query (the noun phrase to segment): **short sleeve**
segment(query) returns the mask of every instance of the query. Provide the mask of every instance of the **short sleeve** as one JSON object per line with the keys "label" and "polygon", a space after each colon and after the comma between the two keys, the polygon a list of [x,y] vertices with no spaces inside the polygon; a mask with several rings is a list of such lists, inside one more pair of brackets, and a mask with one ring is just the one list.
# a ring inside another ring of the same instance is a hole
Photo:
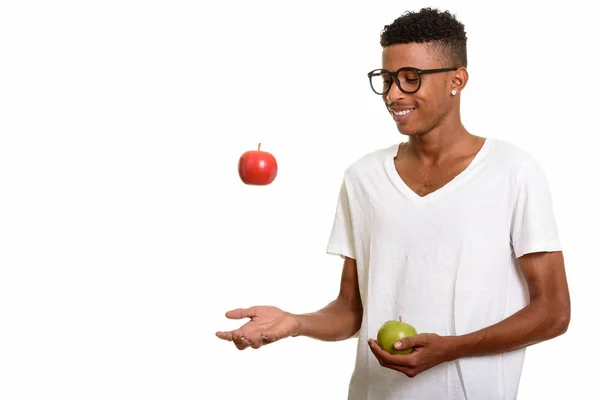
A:
{"label": "short sleeve", "polygon": [[356,252],[354,240],[352,212],[351,207],[347,181],[344,179],[339,192],[337,205],[332,228],[327,246],[326,251],[329,254],[356,259]]}
{"label": "short sleeve", "polygon": [[562,250],[554,214],[552,200],[546,175],[538,163],[533,159],[526,165],[517,178],[515,198],[511,228],[511,243],[517,259],[527,253],[558,251]]}

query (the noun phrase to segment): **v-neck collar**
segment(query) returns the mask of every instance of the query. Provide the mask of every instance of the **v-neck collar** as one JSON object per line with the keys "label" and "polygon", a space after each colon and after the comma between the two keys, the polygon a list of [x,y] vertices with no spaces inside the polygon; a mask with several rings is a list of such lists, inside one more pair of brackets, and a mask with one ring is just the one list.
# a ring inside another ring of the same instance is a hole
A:
{"label": "v-neck collar", "polygon": [[399,190],[415,202],[427,202],[442,195],[457,185],[489,152],[493,144],[493,138],[487,137],[482,146],[468,166],[450,181],[440,188],[424,196],[421,196],[411,189],[401,177],[395,168],[394,158],[397,154],[400,144],[396,145],[390,147],[390,152],[386,159],[386,169],[391,180],[398,190]]}

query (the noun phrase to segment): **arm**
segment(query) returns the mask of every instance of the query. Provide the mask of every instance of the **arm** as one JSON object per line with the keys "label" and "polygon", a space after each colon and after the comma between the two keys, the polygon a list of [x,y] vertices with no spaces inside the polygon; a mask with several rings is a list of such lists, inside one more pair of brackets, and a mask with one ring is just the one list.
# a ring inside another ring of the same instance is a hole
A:
{"label": "arm", "polygon": [[403,355],[391,355],[380,348],[374,339],[368,340],[372,350],[382,366],[401,372],[410,377],[414,376],[441,363],[464,357],[480,356],[501,353],[532,345],[561,335],[567,330],[570,320],[570,299],[565,272],[562,252],[543,252],[524,255],[519,260],[519,265],[522,270],[528,286],[530,295],[530,303],[515,314],[493,325],[468,334],[456,336],[442,336],[426,332],[413,337],[406,338],[394,345],[398,349],[414,348],[413,352]]}
{"label": "arm", "polygon": [[226,312],[227,318],[236,320],[250,318],[250,321],[239,328],[229,331],[217,331],[215,335],[221,339],[233,342],[240,351],[250,347],[257,349],[266,344],[272,343],[291,336],[305,336],[326,341],[336,341],[349,338],[359,330],[362,319],[362,305],[358,285],[358,277],[355,259],[346,258],[344,263],[339,294],[337,298],[321,310],[306,314],[293,314],[272,306],[255,306],[248,308],[240,308]]}
{"label": "arm", "polygon": [[319,311],[311,313],[294,315],[298,322],[298,328],[297,333],[293,336],[304,336],[325,341],[335,341],[347,339],[352,336],[360,329],[362,318],[363,309],[359,290],[356,260],[346,257],[344,262],[340,286],[339,294],[337,298]]}
{"label": "arm", "polygon": [[452,359],[470,356],[484,355],[505,352],[532,345],[558,336],[566,332],[570,321],[570,298],[562,252],[543,252],[527,254],[517,260],[527,283],[530,296],[530,303],[523,309],[504,320],[491,326],[469,334],[454,337],[452,347],[453,354]]}

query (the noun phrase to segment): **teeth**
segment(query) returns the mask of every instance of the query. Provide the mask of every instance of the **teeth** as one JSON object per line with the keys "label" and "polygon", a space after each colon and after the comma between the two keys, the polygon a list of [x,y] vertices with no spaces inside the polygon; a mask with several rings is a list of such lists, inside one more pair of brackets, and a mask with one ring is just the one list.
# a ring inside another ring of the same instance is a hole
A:
{"label": "teeth", "polygon": [[403,116],[401,115],[406,115],[413,111],[415,109],[408,109],[410,110],[396,111],[390,110],[394,115]]}

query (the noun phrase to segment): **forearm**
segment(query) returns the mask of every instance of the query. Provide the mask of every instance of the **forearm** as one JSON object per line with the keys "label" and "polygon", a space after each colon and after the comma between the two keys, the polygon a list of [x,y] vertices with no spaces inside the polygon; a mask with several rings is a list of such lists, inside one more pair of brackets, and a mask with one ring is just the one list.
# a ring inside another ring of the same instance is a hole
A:
{"label": "forearm", "polygon": [[294,315],[297,319],[299,326],[298,332],[295,336],[303,336],[325,341],[338,341],[350,338],[360,329],[362,317],[362,308],[357,305],[353,305],[338,298],[322,309],[313,313],[299,314]]}
{"label": "forearm", "polygon": [[532,301],[529,305],[501,322],[475,332],[454,337],[453,359],[458,358],[502,353],[514,350],[548,340],[560,335],[566,331],[569,321],[569,310],[547,301]]}

